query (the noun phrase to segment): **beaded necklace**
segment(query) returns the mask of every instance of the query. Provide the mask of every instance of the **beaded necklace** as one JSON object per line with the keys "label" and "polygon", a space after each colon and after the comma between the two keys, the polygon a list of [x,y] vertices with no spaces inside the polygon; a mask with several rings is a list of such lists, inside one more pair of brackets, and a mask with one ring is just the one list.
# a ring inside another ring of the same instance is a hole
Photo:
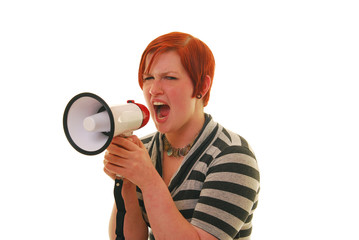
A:
{"label": "beaded necklace", "polygon": [[192,147],[195,140],[191,143],[182,148],[176,148],[172,147],[172,146],[167,139],[165,135],[163,137],[164,146],[164,150],[167,154],[167,156],[172,157],[170,156],[177,158],[186,156]]}

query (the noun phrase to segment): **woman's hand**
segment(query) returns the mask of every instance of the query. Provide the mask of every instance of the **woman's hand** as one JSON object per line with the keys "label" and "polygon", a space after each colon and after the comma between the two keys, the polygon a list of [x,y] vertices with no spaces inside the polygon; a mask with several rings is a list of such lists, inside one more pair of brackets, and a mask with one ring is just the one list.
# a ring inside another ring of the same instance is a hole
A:
{"label": "woman's hand", "polygon": [[[148,237],[147,225],[143,219],[141,210],[138,202],[136,190],[136,185],[141,186],[141,184],[146,181],[146,178],[150,176],[149,172],[156,171],[152,165],[151,160],[142,142],[135,136],[128,137],[130,138],[115,137],[106,152],[104,162],[104,170],[112,179],[116,179],[117,175],[123,176],[122,195],[124,201],[126,212],[124,226],[124,235],[130,239],[147,239]],[[112,219],[116,219],[117,208],[112,214]],[[111,232],[115,231],[116,226],[112,224],[111,227]]]}
{"label": "woman's hand", "polygon": [[157,172],[152,164],[150,157],[145,147],[141,141],[134,135],[126,138],[122,137],[115,137],[112,142],[109,146],[105,155],[104,164],[104,170],[112,179],[116,179],[116,175],[120,175],[130,181],[136,185],[141,188],[150,183],[153,178],[154,174],[157,174]]}

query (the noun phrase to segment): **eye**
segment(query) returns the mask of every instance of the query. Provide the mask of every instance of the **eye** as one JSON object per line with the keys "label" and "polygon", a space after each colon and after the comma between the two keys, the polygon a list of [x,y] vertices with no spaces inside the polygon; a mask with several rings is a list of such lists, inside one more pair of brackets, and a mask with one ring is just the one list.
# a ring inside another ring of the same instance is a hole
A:
{"label": "eye", "polygon": [[170,76],[165,76],[164,78],[168,80],[177,80],[178,78]]}
{"label": "eye", "polygon": [[153,80],[155,78],[151,76],[146,76],[148,77],[143,77],[143,81]]}

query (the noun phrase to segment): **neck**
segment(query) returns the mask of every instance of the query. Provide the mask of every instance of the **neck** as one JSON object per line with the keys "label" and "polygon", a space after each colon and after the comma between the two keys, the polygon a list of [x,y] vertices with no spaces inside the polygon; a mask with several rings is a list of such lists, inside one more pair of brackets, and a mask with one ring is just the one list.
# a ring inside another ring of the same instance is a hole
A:
{"label": "neck", "polygon": [[205,116],[203,111],[201,114],[194,118],[193,119],[191,123],[184,126],[179,130],[175,132],[165,133],[167,139],[173,147],[177,148],[181,148],[184,147],[194,141],[197,136],[202,128],[204,124],[205,120]]}

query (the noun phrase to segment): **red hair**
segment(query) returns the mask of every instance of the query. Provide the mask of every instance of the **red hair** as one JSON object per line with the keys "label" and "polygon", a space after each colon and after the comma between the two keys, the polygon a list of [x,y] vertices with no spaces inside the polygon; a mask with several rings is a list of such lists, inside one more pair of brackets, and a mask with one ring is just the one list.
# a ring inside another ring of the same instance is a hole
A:
{"label": "red hair", "polygon": [[191,78],[194,87],[193,98],[202,91],[204,87],[204,80],[207,75],[210,76],[211,80],[208,92],[202,97],[204,105],[205,107],[208,103],[214,75],[215,65],[214,57],[210,49],[205,43],[189,34],[178,32],[173,32],[161,36],[153,40],[144,51],[141,58],[138,75],[139,84],[142,90],[143,84],[143,74],[145,73],[146,59],[149,54],[154,54],[148,65],[147,71],[149,71],[156,56],[161,53],[172,50],[175,50],[179,55],[183,66]]}

